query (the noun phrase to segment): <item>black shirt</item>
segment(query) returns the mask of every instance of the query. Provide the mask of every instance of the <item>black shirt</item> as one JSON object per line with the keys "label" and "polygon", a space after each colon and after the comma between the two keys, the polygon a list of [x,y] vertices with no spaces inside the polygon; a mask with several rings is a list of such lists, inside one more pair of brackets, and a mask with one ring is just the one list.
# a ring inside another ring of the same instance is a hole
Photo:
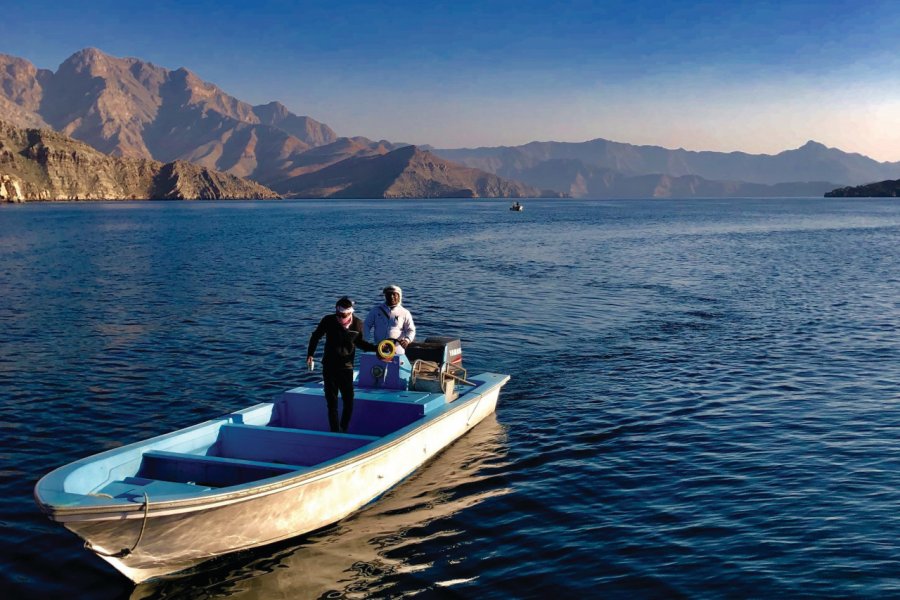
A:
{"label": "black shirt", "polygon": [[323,367],[342,368],[352,368],[355,355],[355,348],[358,347],[365,351],[376,351],[376,345],[363,340],[363,322],[354,315],[348,329],[344,329],[333,313],[322,318],[310,338],[307,356],[313,356],[319,341],[323,335],[326,337],[323,360]]}

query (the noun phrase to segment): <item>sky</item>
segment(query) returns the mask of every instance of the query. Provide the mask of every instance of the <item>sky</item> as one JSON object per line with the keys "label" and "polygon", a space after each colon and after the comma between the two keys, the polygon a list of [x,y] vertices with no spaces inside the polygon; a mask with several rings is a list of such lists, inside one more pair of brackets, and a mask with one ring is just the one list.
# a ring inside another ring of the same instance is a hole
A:
{"label": "sky", "polygon": [[324,122],[340,134],[449,148],[524,144],[534,140],[579,142],[597,138],[673,148],[774,154],[812,140],[884,161],[900,161],[900,2],[876,0],[573,1],[569,2],[430,0],[411,2],[339,1],[76,1],[31,2],[0,0],[4,24],[0,50],[52,70],[80,48],[94,47],[114,56],[139,58],[169,69],[184,67],[243,101],[258,105],[277,99],[294,112]]}

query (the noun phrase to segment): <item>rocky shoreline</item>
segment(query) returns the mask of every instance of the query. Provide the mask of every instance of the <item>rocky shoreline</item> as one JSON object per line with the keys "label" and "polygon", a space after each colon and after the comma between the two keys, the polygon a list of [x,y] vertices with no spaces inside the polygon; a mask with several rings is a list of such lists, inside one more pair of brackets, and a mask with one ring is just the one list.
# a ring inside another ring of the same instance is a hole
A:
{"label": "rocky shoreline", "polygon": [[93,200],[149,200],[250,199],[280,198],[277,193],[257,183],[182,161],[166,163],[147,159],[116,157],[105,154],[88,145],[51,130],[43,129],[20,129],[0,120],[0,201],[11,202]]}

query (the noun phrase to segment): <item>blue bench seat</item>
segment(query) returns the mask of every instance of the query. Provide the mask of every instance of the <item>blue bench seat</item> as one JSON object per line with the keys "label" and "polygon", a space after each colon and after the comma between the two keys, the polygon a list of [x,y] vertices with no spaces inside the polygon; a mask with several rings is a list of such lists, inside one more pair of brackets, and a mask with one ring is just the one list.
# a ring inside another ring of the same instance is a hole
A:
{"label": "blue bench seat", "polygon": [[301,469],[303,466],[206,455],[198,455],[154,450],[143,453],[141,466],[137,474],[140,478],[187,484],[204,487],[226,487],[277,476]]}
{"label": "blue bench seat", "polygon": [[236,424],[226,424],[221,427],[218,440],[210,452],[218,456],[270,463],[282,463],[304,466],[313,466],[357,449],[379,438],[375,436],[297,429],[293,428]]}

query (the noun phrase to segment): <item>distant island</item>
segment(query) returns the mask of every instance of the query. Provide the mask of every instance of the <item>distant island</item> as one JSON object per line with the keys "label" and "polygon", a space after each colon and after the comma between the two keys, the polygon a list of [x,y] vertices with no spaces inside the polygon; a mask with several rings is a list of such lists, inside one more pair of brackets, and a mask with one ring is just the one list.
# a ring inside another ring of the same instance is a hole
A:
{"label": "distant island", "polygon": [[859,186],[845,187],[833,190],[825,194],[825,197],[898,197],[900,194],[900,180],[888,180]]}
{"label": "distant island", "polygon": [[[85,48],[63,61],[55,72],[38,68],[23,58],[0,54],[0,119],[10,126],[40,133],[46,143],[49,130],[85,144],[112,159],[156,161],[177,180],[175,184],[149,183],[139,167],[115,167],[128,182],[104,175],[92,183],[86,162],[72,162],[65,168],[86,170],[65,185],[23,171],[17,176],[22,193],[15,196],[67,198],[158,197],[231,197],[243,188],[248,197],[395,198],[500,197],[657,198],[819,196],[839,188],[900,177],[900,162],[881,162],[814,142],[773,155],[696,151],[630,144],[601,139],[578,142],[541,141],[516,146],[446,149],[354,136],[340,136],[329,126],[307,116],[296,115],[277,101],[251,106],[183,68],[172,70],[135,58],[115,58],[95,48]],[[12,198],[12,173],[2,172],[7,198]],[[91,168],[105,163],[96,155],[92,155]],[[246,181],[245,189],[226,175]],[[15,154],[25,151],[18,146],[9,151]],[[53,144],[64,145],[62,138],[54,138]]]}

